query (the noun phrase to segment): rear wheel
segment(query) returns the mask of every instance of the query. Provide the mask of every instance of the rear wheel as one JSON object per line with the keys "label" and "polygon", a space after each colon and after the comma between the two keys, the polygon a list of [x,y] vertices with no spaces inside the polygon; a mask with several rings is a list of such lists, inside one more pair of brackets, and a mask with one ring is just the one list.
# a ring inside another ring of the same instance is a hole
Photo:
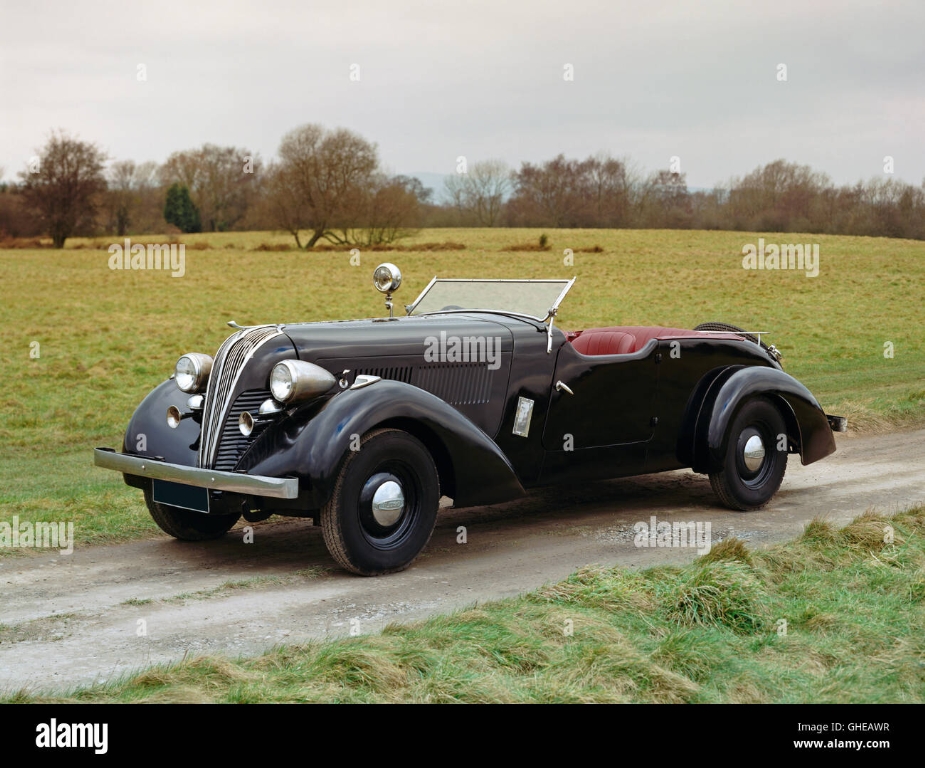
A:
{"label": "rear wheel", "polygon": [[241,516],[236,514],[224,515],[211,515],[154,502],[151,487],[144,490],[146,504],[153,519],[164,532],[178,539],[188,541],[199,541],[219,538],[234,526]]}
{"label": "rear wheel", "polygon": [[435,525],[440,498],[438,473],[431,455],[422,443],[410,434],[396,429],[380,429],[368,433],[361,441],[359,450],[348,454],[340,471],[330,500],[321,511],[321,527],[329,553],[343,568],[358,574],[371,576],[403,570],[408,567],[428,543]]}
{"label": "rear wheel", "polygon": [[786,446],[786,428],[781,414],[772,402],[763,397],[755,397],[745,402],[730,423],[727,438],[727,447],[722,467],[709,475],[713,489],[723,504],[735,510],[746,511],[760,508],[769,502],[781,485],[786,468],[788,454],[786,449],[778,450],[780,445]]}

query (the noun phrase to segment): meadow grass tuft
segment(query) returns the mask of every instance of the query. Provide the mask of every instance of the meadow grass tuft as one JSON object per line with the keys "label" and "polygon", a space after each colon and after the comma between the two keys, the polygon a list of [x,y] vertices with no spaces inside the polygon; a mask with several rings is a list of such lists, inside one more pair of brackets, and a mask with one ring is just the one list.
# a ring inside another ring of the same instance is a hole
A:
{"label": "meadow grass tuft", "polygon": [[685,573],[669,602],[667,616],[681,626],[725,627],[739,634],[753,634],[765,625],[766,619],[762,610],[764,591],[760,582],[751,568],[743,563],[726,561],[699,563]]}

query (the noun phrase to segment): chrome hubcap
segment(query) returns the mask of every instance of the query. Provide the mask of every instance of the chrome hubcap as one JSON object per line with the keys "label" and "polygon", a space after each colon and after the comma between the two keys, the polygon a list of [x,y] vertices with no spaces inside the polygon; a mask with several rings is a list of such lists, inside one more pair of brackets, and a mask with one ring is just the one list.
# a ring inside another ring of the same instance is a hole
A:
{"label": "chrome hubcap", "polygon": [[758,435],[752,435],[746,443],[743,454],[743,459],[745,467],[751,472],[757,471],[761,466],[766,454],[765,447],[761,439]]}
{"label": "chrome hubcap", "polygon": [[371,506],[374,519],[380,526],[389,527],[395,524],[401,517],[404,511],[405,500],[401,485],[397,482],[390,480],[381,484],[374,493]]}

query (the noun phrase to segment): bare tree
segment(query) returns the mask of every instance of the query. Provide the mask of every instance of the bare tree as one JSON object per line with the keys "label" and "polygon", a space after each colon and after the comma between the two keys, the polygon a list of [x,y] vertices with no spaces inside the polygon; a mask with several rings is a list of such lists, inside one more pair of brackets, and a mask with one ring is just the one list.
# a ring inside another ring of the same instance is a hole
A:
{"label": "bare tree", "polygon": [[82,226],[91,224],[96,214],[98,199],[107,186],[103,171],[107,156],[96,145],[78,140],[61,131],[52,133],[44,147],[38,151],[37,163],[20,172],[22,198],[28,208],[33,210],[52,239],[55,248],[62,248],[67,238]]}
{"label": "bare tree", "polygon": [[414,195],[420,205],[431,205],[434,189],[424,186],[420,179],[403,175],[396,175],[391,178],[391,182],[399,184]]}
{"label": "bare tree", "polygon": [[525,162],[514,175],[515,192],[509,203],[510,217],[516,223],[527,226],[578,227],[593,225],[594,196],[589,184],[589,172],[594,160],[579,161],[566,159],[562,154],[538,166]]}
{"label": "bare tree", "polygon": [[606,153],[599,153],[587,161],[588,185],[594,201],[594,226],[605,227],[626,227],[629,223],[632,200],[632,185],[637,181],[632,170],[629,166],[629,161],[617,159]]}
{"label": "bare tree", "polygon": [[420,221],[420,205],[419,196],[421,185],[417,179],[411,180],[403,176],[389,177],[384,174],[376,174],[359,205],[357,222],[362,226],[345,229],[339,233],[338,241],[342,243],[354,243],[368,246],[391,243],[400,238],[415,234]]}
{"label": "bare tree", "polygon": [[486,160],[475,163],[467,173],[449,176],[445,181],[445,194],[459,213],[462,222],[491,227],[498,225],[504,202],[512,189],[512,180],[511,169],[502,160]]}
{"label": "bare tree", "polygon": [[188,188],[194,203],[200,212],[203,228],[207,231],[225,231],[234,227],[245,215],[254,195],[256,185],[254,181],[261,169],[262,164],[259,158],[246,149],[205,144],[201,148],[172,153],[160,170],[161,183],[165,186],[178,183]]}
{"label": "bare tree", "polygon": [[824,174],[813,171],[809,166],[790,163],[780,159],[757,168],[742,179],[731,179],[730,187],[729,209],[732,215],[733,225],[738,228],[784,231],[824,230],[826,216],[822,202],[824,190],[833,188],[830,179]]}
{"label": "bare tree", "polygon": [[7,235],[14,238],[23,237],[35,237],[42,234],[43,229],[33,213],[25,208],[23,199],[16,184],[3,182],[0,186],[0,240]]}
{"label": "bare tree", "polygon": [[660,170],[650,175],[645,185],[644,204],[641,209],[642,221],[648,226],[672,228],[681,228],[690,224],[692,204],[686,181],[686,175],[668,170]]}
{"label": "bare tree", "polygon": [[139,210],[146,196],[156,185],[157,164],[153,162],[137,164],[129,159],[113,163],[108,170],[108,190],[106,194],[107,229],[119,236],[124,236],[137,221]]}
{"label": "bare tree", "polygon": [[351,242],[351,232],[364,224],[363,218],[368,209],[369,190],[375,187],[378,158],[376,146],[351,131],[341,128],[328,131],[318,124],[306,124],[286,134],[281,142],[278,163],[271,169],[267,183],[267,198],[276,224],[293,235],[298,247],[302,248],[302,233],[309,233],[304,248],[311,248],[322,238],[334,243]]}

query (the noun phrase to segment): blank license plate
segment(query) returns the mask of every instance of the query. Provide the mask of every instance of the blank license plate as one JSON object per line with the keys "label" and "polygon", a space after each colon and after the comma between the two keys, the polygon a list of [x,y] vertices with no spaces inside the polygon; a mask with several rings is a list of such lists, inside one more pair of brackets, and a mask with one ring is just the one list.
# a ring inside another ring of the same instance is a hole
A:
{"label": "blank license plate", "polygon": [[163,480],[153,479],[153,498],[155,502],[204,513],[209,513],[209,493],[207,488],[192,486]]}

